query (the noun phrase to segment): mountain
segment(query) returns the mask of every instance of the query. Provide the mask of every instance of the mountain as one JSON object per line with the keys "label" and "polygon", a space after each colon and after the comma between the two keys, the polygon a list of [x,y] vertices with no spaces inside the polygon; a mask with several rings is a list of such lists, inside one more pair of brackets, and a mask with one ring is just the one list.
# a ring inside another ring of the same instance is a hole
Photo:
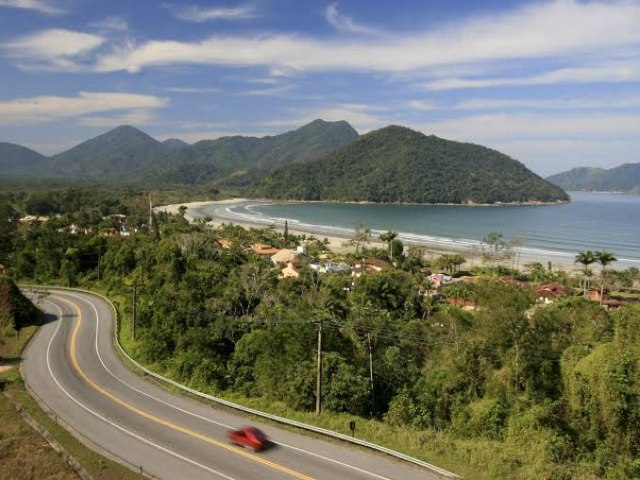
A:
{"label": "mountain", "polygon": [[548,181],[568,190],[613,191],[634,192],[640,193],[640,163],[627,163],[608,170],[599,168],[581,167],[547,177]]}
{"label": "mountain", "polygon": [[81,179],[131,179],[143,173],[146,168],[151,168],[157,158],[167,153],[167,149],[159,142],[145,133],[131,126],[121,126],[82,143],[66,151],[52,157],[52,174]]}
{"label": "mountain", "polygon": [[347,201],[472,204],[477,203],[547,202],[568,201],[569,197],[562,189],[547,182],[529,170],[521,163],[497,151],[473,144],[454,142],[423,134],[401,126],[390,126],[361,136],[355,141],[311,164],[283,166],[249,188],[247,195],[279,199],[302,200]]}
{"label": "mountain", "polygon": [[298,129],[279,135],[260,138],[239,136],[223,137],[216,140],[204,140],[192,145],[177,139],[170,139],[160,142],[143,132],[131,126],[121,126],[86,141],[52,157],[46,157],[18,145],[0,143],[0,175],[26,175],[38,178],[63,178],[71,180],[88,180],[142,182],[149,184],[207,184],[245,186],[261,178],[276,166],[315,160],[357,138],[358,134],[346,121],[326,122],[322,120],[316,120]]}
{"label": "mountain", "polygon": [[170,138],[168,139],[163,141],[162,144],[166,149],[171,150],[178,150],[189,146],[189,144],[179,139],[174,138]]}
{"label": "mountain", "polygon": [[211,140],[204,140],[164,156],[159,163],[160,170],[152,178],[155,182],[186,184],[204,183],[214,181],[219,184],[229,184],[239,186],[247,185],[260,178],[277,166],[295,163],[304,163],[318,159],[330,152],[355,140],[359,134],[345,121],[329,122],[321,120],[314,121],[296,130],[275,136],[257,137],[232,136]]}
{"label": "mountain", "polygon": [[28,148],[12,143],[0,142],[0,172],[3,176],[16,175],[29,175],[32,171],[41,169],[47,165],[48,158]]}

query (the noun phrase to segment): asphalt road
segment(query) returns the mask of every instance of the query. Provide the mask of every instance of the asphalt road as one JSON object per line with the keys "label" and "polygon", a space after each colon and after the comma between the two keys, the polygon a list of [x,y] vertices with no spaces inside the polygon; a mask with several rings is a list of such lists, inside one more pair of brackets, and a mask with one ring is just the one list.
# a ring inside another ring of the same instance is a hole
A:
{"label": "asphalt road", "polygon": [[[405,480],[439,478],[427,470],[348,445],[320,440],[284,430],[168,392],[130,371],[117,356],[113,346],[113,320],[109,306],[93,296],[73,292],[54,291],[38,305],[46,312],[48,321],[39,331],[26,350],[22,367],[25,380],[41,401],[86,442],[159,479],[333,479],[398,479]],[[249,424],[259,426],[273,441],[273,446],[259,454],[229,444],[225,434],[226,430]]]}

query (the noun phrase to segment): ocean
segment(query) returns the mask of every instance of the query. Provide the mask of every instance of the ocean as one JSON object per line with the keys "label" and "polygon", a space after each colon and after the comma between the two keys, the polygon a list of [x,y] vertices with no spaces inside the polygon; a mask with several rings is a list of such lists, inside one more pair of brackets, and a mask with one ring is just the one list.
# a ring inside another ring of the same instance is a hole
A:
{"label": "ocean", "polygon": [[396,231],[405,243],[439,246],[445,249],[468,251],[478,247],[483,238],[490,232],[498,231],[507,239],[518,239],[521,244],[521,253],[528,257],[554,258],[563,263],[571,263],[577,252],[588,249],[596,251],[605,250],[612,252],[619,259],[613,267],[640,266],[640,196],[608,193],[569,192],[573,201],[569,204],[551,205],[464,206],[318,203],[290,203],[250,201],[231,205],[212,205],[194,210],[195,215],[210,215],[224,220],[248,222],[257,224],[282,226],[287,219],[290,228],[313,232],[318,238],[322,235],[352,237],[358,223],[371,230],[374,238],[388,230]]}

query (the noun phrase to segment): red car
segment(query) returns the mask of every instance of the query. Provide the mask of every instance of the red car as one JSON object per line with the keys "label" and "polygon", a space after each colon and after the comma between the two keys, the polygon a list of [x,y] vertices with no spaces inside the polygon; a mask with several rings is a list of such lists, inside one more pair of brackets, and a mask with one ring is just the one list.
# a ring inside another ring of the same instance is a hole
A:
{"label": "red car", "polygon": [[266,435],[260,430],[254,427],[245,427],[235,430],[231,430],[227,432],[227,436],[232,443],[243,447],[249,448],[256,452],[262,450],[267,444],[268,440]]}

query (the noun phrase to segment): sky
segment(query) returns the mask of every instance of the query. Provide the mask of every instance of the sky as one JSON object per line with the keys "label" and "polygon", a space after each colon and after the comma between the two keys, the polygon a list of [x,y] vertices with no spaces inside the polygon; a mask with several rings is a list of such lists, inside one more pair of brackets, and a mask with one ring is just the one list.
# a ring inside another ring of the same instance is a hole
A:
{"label": "sky", "polygon": [[295,129],[319,117],[328,121],[346,120],[361,134],[395,123],[452,140],[482,144],[506,153],[543,176],[581,166],[611,167],[640,160],[640,0],[557,1],[397,0],[385,2],[366,0],[250,0],[246,1],[164,0],[0,0],[0,140],[24,145],[49,156],[122,124],[133,125],[158,139],[179,138],[190,143],[230,135],[268,136]]}

